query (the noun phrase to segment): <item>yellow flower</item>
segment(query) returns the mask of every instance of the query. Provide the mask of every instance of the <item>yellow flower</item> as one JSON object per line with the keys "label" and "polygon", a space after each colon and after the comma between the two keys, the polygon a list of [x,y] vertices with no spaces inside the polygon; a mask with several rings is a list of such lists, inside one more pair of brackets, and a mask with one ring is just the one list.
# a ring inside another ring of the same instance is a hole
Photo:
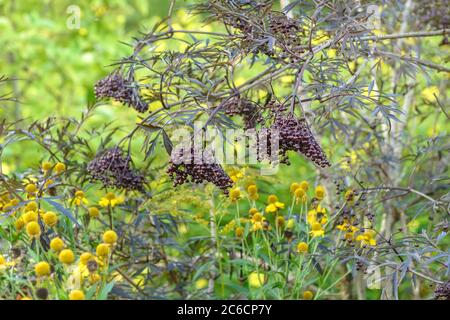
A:
{"label": "yellow flower", "polygon": [[37,277],[42,277],[50,275],[51,270],[50,265],[46,262],[40,262],[36,264],[34,270]]}
{"label": "yellow flower", "polygon": [[316,199],[320,200],[319,201],[323,199],[325,195],[325,191],[324,187],[319,185],[319,186],[316,187],[315,194]]}
{"label": "yellow flower", "polygon": [[297,252],[300,253],[307,253],[308,251],[308,244],[304,242],[300,242],[299,244],[298,242],[297,248]]}
{"label": "yellow flower", "polygon": [[64,247],[64,243],[62,239],[58,237],[54,238],[53,238],[50,243],[50,248],[55,251],[57,252],[61,251]]}
{"label": "yellow flower", "polygon": [[277,201],[273,204],[275,205],[277,209],[283,209],[285,208],[285,204],[281,202]]}
{"label": "yellow flower", "polygon": [[90,207],[88,210],[89,216],[92,218],[97,218],[99,215],[99,209],[95,207]]}
{"label": "yellow flower", "polygon": [[303,294],[303,299],[306,300],[312,300],[314,295],[313,294],[312,292],[308,290],[309,291],[304,291]]}
{"label": "yellow flower", "polygon": [[56,172],[57,173],[59,174],[66,170],[66,168],[65,164],[64,164],[60,162],[58,162],[55,166],[55,168],[54,168]]}
{"label": "yellow flower", "polygon": [[109,206],[113,208],[114,207],[123,203],[124,202],[124,198],[122,196],[116,197],[116,195],[115,194],[110,192],[105,195],[106,196],[100,199],[99,205],[103,207],[107,207]]}
{"label": "yellow flower", "polygon": [[300,187],[306,192],[308,191],[309,187],[309,183],[307,181],[303,181],[300,183]]}
{"label": "yellow flower", "polygon": [[112,230],[107,230],[103,235],[103,241],[108,244],[113,244],[117,241],[118,237],[116,232]]}
{"label": "yellow flower", "polygon": [[291,184],[290,188],[290,192],[293,193],[299,188],[300,188],[300,184],[295,182]]}
{"label": "yellow flower", "polygon": [[259,211],[257,210],[259,209],[253,208],[251,208],[249,211],[249,215],[252,216]]}
{"label": "yellow flower", "polygon": [[198,291],[199,290],[206,288],[208,285],[208,280],[204,278],[202,278],[198,279],[195,283],[195,287]]}
{"label": "yellow flower", "polygon": [[36,238],[40,236],[41,232],[41,231],[40,227],[38,223],[34,221],[30,221],[26,226],[26,231],[29,236],[33,238]]}
{"label": "yellow flower", "polygon": [[94,284],[100,281],[101,279],[100,275],[96,273],[93,273],[89,275],[89,282],[90,284]]}
{"label": "yellow flower", "polygon": [[66,264],[70,264],[74,262],[75,258],[75,256],[72,250],[68,249],[65,249],[61,251],[59,255],[59,261],[62,263]]}
{"label": "yellow flower", "polygon": [[263,224],[260,220],[260,222],[254,222],[252,226],[252,231],[255,232],[259,230],[263,230]]}
{"label": "yellow flower", "polygon": [[85,300],[85,296],[83,292],[80,290],[72,290],[69,294],[69,299],[72,300]]}
{"label": "yellow flower", "polygon": [[298,199],[303,199],[303,198],[306,194],[305,195],[305,190],[303,188],[299,187],[300,188],[297,188],[294,192],[295,197]]}
{"label": "yellow flower", "polygon": [[36,211],[38,207],[37,203],[33,201],[29,202],[25,207],[25,211]]}
{"label": "yellow flower", "polygon": [[361,242],[361,246],[366,246],[364,245],[371,246],[376,246],[377,242],[375,238],[376,235],[374,231],[372,230],[367,230],[367,231],[362,234],[361,234],[356,237],[356,241],[357,241]]}
{"label": "yellow flower", "polygon": [[269,195],[268,198],[268,203],[271,204],[272,204],[278,201],[278,197],[277,196],[272,194],[273,195]]}
{"label": "yellow flower", "polygon": [[254,194],[258,192],[257,186],[254,184],[252,184],[247,187],[247,192],[250,194]]}
{"label": "yellow flower", "polygon": [[252,217],[251,221],[254,223],[257,222],[261,222],[263,218],[261,214],[258,212],[257,212],[253,214]]}
{"label": "yellow flower", "polygon": [[5,265],[6,264],[6,260],[3,255],[0,255],[0,266]]}
{"label": "yellow flower", "polygon": [[237,227],[235,231],[235,235],[237,238],[241,238],[243,236],[244,232],[244,228],[242,227]]}
{"label": "yellow flower", "polygon": [[82,265],[87,265],[88,261],[91,261],[89,260],[93,259],[93,255],[89,252],[85,252],[81,254],[80,259],[80,263],[84,264]]}
{"label": "yellow flower", "polygon": [[43,219],[44,223],[50,227],[54,227],[57,223],[58,222],[58,218],[56,214],[54,212],[48,211],[48,212],[44,214]]}
{"label": "yellow flower", "polygon": [[346,201],[351,202],[354,198],[354,193],[352,189],[350,189],[346,191],[344,196]]}
{"label": "yellow flower", "polygon": [[83,204],[88,204],[88,200],[85,196],[84,192],[80,190],[79,190],[75,192],[75,195],[73,199],[72,200],[72,204],[77,205],[75,206],[80,206]]}
{"label": "yellow flower", "polygon": [[50,162],[46,162],[46,161],[42,163],[41,167],[44,172],[45,172],[51,169],[52,168],[52,164]]}
{"label": "yellow flower", "polygon": [[31,184],[27,184],[25,188],[25,191],[29,193],[36,193],[38,189],[37,190],[37,186],[33,183],[29,183]]}
{"label": "yellow flower", "polygon": [[324,236],[324,229],[323,229],[321,224],[317,222],[312,224],[310,234],[314,237]]}
{"label": "yellow flower", "polygon": [[38,220],[38,216],[37,212],[33,211],[29,211],[22,215],[22,217],[24,222],[26,223],[33,222],[31,221],[37,222]]}
{"label": "yellow flower", "polygon": [[275,204],[272,203],[267,206],[266,207],[265,211],[268,213],[274,213],[278,211],[278,209]]}
{"label": "yellow flower", "polygon": [[235,188],[231,189],[229,193],[229,197],[232,202],[235,202],[240,199],[241,195],[240,189],[238,188]]}
{"label": "yellow flower", "polygon": [[307,222],[311,225],[317,222],[317,223],[324,224],[328,221],[325,208],[323,208],[319,205],[317,208],[312,210],[308,211],[307,218]]}
{"label": "yellow flower", "polygon": [[102,243],[97,246],[96,251],[97,256],[101,257],[105,257],[109,255],[110,249],[108,245],[104,243]]}
{"label": "yellow flower", "polygon": [[279,227],[283,227],[285,225],[285,221],[284,217],[280,216],[277,216],[276,221],[277,226]]}
{"label": "yellow flower", "polygon": [[265,276],[263,273],[257,272],[253,272],[249,275],[248,280],[250,287],[255,288],[260,288],[265,282]]}
{"label": "yellow flower", "polygon": [[422,98],[427,102],[435,102],[436,99],[434,95],[439,96],[440,92],[438,87],[436,86],[432,86],[425,88],[421,93]]}

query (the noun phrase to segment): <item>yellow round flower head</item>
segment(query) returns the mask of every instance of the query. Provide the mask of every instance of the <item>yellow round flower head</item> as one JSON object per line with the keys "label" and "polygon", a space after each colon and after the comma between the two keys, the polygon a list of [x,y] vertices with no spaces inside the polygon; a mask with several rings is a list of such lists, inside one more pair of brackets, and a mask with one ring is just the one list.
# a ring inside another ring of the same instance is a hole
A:
{"label": "yellow round flower head", "polygon": [[253,272],[249,275],[248,280],[250,287],[255,288],[260,288],[265,282],[265,275],[262,273],[257,272]]}
{"label": "yellow round flower head", "polygon": [[239,188],[235,188],[231,189],[229,193],[229,197],[232,202],[234,202],[240,199],[241,195],[241,192]]}
{"label": "yellow round flower head", "polygon": [[2,266],[6,264],[6,260],[3,255],[0,255],[0,266]]}
{"label": "yellow round flower head", "polygon": [[277,196],[272,194],[273,195],[269,195],[268,198],[268,203],[271,204],[272,204],[278,201],[278,197]]}
{"label": "yellow round flower head", "polygon": [[85,296],[83,292],[84,291],[78,290],[72,290],[69,294],[69,300],[85,300]]}
{"label": "yellow round flower head", "polygon": [[249,215],[252,216],[259,211],[257,210],[259,209],[253,208],[251,208],[249,211]]}
{"label": "yellow round flower head", "polygon": [[88,262],[92,259],[93,259],[93,255],[89,252],[83,252],[85,253],[81,254],[80,258],[80,262],[85,265],[87,265]]}
{"label": "yellow round flower head", "polygon": [[252,184],[247,187],[247,191],[249,194],[253,194],[257,193],[258,190],[256,185],[254,184]]}
{"label": "yellow round flower head", "polygon": [[307,181],[303,181],[300,183],[300,187],[306,192],[308,191],[309,187],[309,183]]}
{"label": "yellow round flower head", "polygon": [[43,219],[44,223],[49,226],[52,227],[53,227],[57,224],[58,220],[58,218],[56,214],[54,212],[48,211],[48,212],[44,214]]}
{"label": "yellow round flower head", "polygon": [[305,195],[305,191],[304,189],[299,187],[299,188],[296,189],[294,193],[296,198],[302,199]]}
{"label": "yellow round flower head", "polygon": [[307,253],[308,251],[308,244],[304,242],[300,242],[299,244],[298,242],[297,248],[297,252],[300,253]]}
{"label": "yellow round flower head", "polygon": [[206,288],[208,285],[208,280],[204,278],[202,278],[198,279],[195,283],[195,287],[198,291],[199,290]]}
{"label": "yellow round flower head", "polygon": [[77,190],[75,193],[75,197],[79,198],[83,198],[85,195],[83,191],[81,190]]}
{"label": "yellow round flower head", "polygon": [[313,298],[313,293],[311,291],[307,290],[308,291],[304,291],[303,294],[303,299],[306,300],[312,300]]}
{"label": "yellow round flower head", "polygon": [[276,221],[277,226],[279,227],[283,227],[285,224],[285,220],[283,216],[277,216]]}
{"label": "yellow round flower head", "polygon": [[325,191],[324,187],[319,185],[318,187],[317,185],[315,192],[315,196],[318,200],[322,200],[323,199],[325,195]]}
{"label": "yellow round flower head", "polygon": [[61,173],[66,170],[66,168],[65,164],[64,164],[60,162],[58,162],[55,166],[55,170],[58,174]]}
{"label": "yellow round flower head", "polygon": [[37,277],[42,277],[50,275],[51,270],[50,265],[46,262],[40,262],[36,264],[34,270]]}
{"label": "yellow round flower head", "polygon": [[310,232],[313,237],[323,236],[324,234],[324,229],[323,231],[321,223],[316,222],[312,224],[311,228],[312,228],[311,232]]}
{"label": "yellow round flower head", "polygon": [[262,221],[262,217],[263,218],[261,214],[258,212],[257,212],[253,214],[252,219],[253,222],[258,222]]}
{"label": "yellow round flower head", "polygon": [[38,221],[38,216],[37,212],[33,211],[28,211],[24,214],[23,215],[23,219],[25,223],[28,223],[33,221],[36,222]]}
{"label": "yellow round flower head", "polygon": [[291,184],[290,188],[290,192],[293,193],[299,188],[300,188],[300,184],[299,184],[295,182]]}
{"label": "yellow round flower head", "polygon": [[241,238],[243,236],[244,232],[244,228],[242,227],[237,227],[235,231],[235,234],[237,238]]}
{"label": "yellow round flower head", "polygon": [[36,185],[33,183],[29,183],[31,184],[27,184],[25,188],[25,191],[29,193],[34,193],[38,191],[36,190],[38,190]]}
{"label": "yellow round flower head", "polygon": [[59,255],[59,261],[62,263],[66,264],[70,264],[74,262],[75,258],[75,256],[72,250],[68,249],[65,249],[61,251]]}
{"label": "yellow round flower head", "polygon": [[54,251],[58,252],[62,250],[64,247],[64,243],[62,239],[58,237],[54,238],[53,238],[50,243],[50,248]]}
{"label": "yellow round flower head", "polygon": [[41,167],[44,172],[50,170],[52,168],[52,164],[49,162],[46,161],[42,163]]}
{"label": "yellow round flower head", "polygon": [[28,203],[25,207],[25,211],[36,211],[38,207],[36,202],[32,201]]}
{"label": "yellow round flower head", "polygon": [[29,236],[35,238],[40,236],[41,232],[41,231],[40,227],[38,223],[34,221],[30,221],[26,226],[26,231]]}
{"label": "yellow round flower head", "polygon": [[118,237],[115,231],[111,230],[107,230],[103,235],[103,241],[108,244],[113,244],[117,241]]}
{"label": "yellow round flower head", "polygon": [[97,246],[96,251],[97,256],[101,257],[105,257],[109,255],[110,249],[108,245],[104,243],[102,243]]}
{"label": "yellow round flower head", "polygon": [[95,207],[90,207],[88,210],[89,216],[92,218],[97,218],[99,215],[99,209]]}

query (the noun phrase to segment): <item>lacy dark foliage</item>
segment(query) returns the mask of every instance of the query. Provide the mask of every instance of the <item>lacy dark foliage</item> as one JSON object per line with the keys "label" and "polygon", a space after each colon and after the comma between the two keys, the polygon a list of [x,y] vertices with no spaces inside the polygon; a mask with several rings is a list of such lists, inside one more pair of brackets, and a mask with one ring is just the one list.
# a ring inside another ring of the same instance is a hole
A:
{"label": "lacy dark foliage", "polygon": [[175,186],[183,184],[187,182],[202,183],[206,181],[212,183],[218,187],[227,195],[229,189],[234,183],[224,170],[221,165],[216,162],[212,155],[208,151],[203,149],[194,151],[194,143],[190,146],[180,146],[174,149],[172,153],[167,172],[173,180]]}
{"label": "lacy dark foliage", "polygon": [[122,189],[142,191],[144,186],[144,177],[140,174],[130,168],[130,164],[131,158],[128,156],[124,156],[122,151],[118,148],[114,148],[104,152],[89,163],[87,169],[90,176],[91,180],[102,182],[104,186]]}
{"label": "lacy dark foliage", "polygon": [[148,110],[148,104],[143,101],[138,94],[138,90],[134,88],[133,82],[127,80],[122,76],[115,71],[104,78],[98,81],[95,86],[95,94],[97,99],[99,100],[107,98],[112,98],[128,106],[132,107],[139,112],[143,113]]}
{"label": "lacy dark foliage", "polygon": [[289,18],[283,13],[270,10],[271,6],[271,2],[261,2],[249,1],[238,3],[233,1],[215,0],[197,7],[198,11],[211,14],[214,19],[223,21],[226,27],[236,30],[238,34],[242,35],[242,48],[247,48],[247,52],[256,54],[263,53],[271,57],[276,57],[282,59],[289,58],[291,62],[299,61],[299,53],[304,52],[307,47],[305,42],[308,40],[303,29],[296,20]]}
{"label": "lacy dark foliage", "polygon": [[435,290],[434,294],[434,298],[438,300],[450,300],[450,281],[448,281],[438,286],[437,287]]}

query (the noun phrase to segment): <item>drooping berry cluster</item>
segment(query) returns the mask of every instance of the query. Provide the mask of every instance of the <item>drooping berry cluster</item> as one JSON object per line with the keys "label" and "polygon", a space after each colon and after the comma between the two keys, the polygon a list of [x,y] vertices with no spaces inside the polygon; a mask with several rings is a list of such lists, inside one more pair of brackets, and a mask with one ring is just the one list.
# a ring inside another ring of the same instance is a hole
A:
{"label": "drooping berry cluster", "polygon": [[98,81],[95,85],[95,94],[97,99],[101,99],[112,98],[128,106],[132,107],[139,112],[143,113],[148,110],[148,104],[143,101],[142,100],[137,89],[135,87],[132,82],[126,79],[115,71],[104,78]]}
{"label": "drooping berry cluster", "polygon": [[274,122],[271,128],[272,131],[277,131],[279,135],[279,143],[280,155],[282,159],[287,159],[287,151],[294,151],[302,154],[320,167],[326,167],[331,165],[323,151],[313,135],[305,119],[301,118],[297,118],[294,114],[288,113],[287,115],[281,114],[276,115]]}
{"label": "drooping berry cluster", "polygon": [[437,286],[434,292],[434,298],[437,300],[450,300],[450,281],[448,281],[444,283]]}
{"label": "drooping berry cluster", "polygon": [[249,100],[243,99],[239,97],[233,97],[224,103],[223,108],[228,116],[232,116],[239,115],[243,117],[244,125],[244,129],[250,129],[255,128],[257,124],[261,124],[264,120],[260,111],[257,105]]}
{"label": "drooping berry cluster", "polygon": [[116,147],[104,152],[89,163],[87,168],[91,181],[98,181],[102,182],[104,186],[121,189],[142,191],[143,189],[145,180],[143,176],[136,171],[130,168],[130,164],[131,160],[130,156],[125,156],[120,148]]}
{"label": "drooping berry cluster", "polygon": [[197,183],[210,182],[217,186],[226,194],[228,194],[228,190],[232,187],[233,182],[221,165],[217,163],[212,154],[203,149],[194,151],[194,147],[192,143],[191,146],[179,146],[172,151],[171,157],[167,171],[174,183],[174,187],[189,182]]}

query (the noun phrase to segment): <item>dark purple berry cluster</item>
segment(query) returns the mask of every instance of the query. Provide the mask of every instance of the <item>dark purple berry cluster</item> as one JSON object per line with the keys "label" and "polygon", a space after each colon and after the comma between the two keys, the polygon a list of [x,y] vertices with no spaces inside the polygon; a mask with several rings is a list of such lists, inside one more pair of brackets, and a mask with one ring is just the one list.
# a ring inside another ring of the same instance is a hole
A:
{"label": "dark purple berry cluster", "polygon": [[434,292],[434,298],[437,300],[450,300],[450,281],[448,281],[444,283],[437,286]]}
{"label": "dark purple berry cluster", "polygon": [[112,98],[128,106],[132,107],[139,112],[143,113],[148,110],[148,104],[143,101],[142,100],[137,89],[135,87],[131,81],[126,80],[123,76],[116,72],[113,72],[104,78],[98,81],[95,85],[95,95],[98,100],[109,98]]}
{"label": "dark purple berry cluster", "polygon": [[89,163],[87,168],[91,181],[101,181],[105,187],[111,187],[121,189],[143,191],[145,179],[141,174],[130,168],[130,164],[131,160],[130,156],[125,156],[120,148],[116,147],[104,152]]}
{"label": "dark purple berry cluster", "polygon": [[223,108],[226,114],[230,116],[240,115],[243,119],[244,123],[244,129],[251,129],[256,128],[257,124],[261,124],[264,120],[260,111],[257,105],[249,100],[243,99],[237,96],[230,99],[224,103]]}
{"label": "dark purple berry cluster", "polygon": [[167,172],[173,181],[175,187],[188,182],[199,183],[208,182],[212,183],[222,190],[226,195],[234,183],[219,163],[217,163],[211,153],[204,150],[194,152],[194,146],[190,146],[185,148],[181,147],[175,148],[172,153]]}

